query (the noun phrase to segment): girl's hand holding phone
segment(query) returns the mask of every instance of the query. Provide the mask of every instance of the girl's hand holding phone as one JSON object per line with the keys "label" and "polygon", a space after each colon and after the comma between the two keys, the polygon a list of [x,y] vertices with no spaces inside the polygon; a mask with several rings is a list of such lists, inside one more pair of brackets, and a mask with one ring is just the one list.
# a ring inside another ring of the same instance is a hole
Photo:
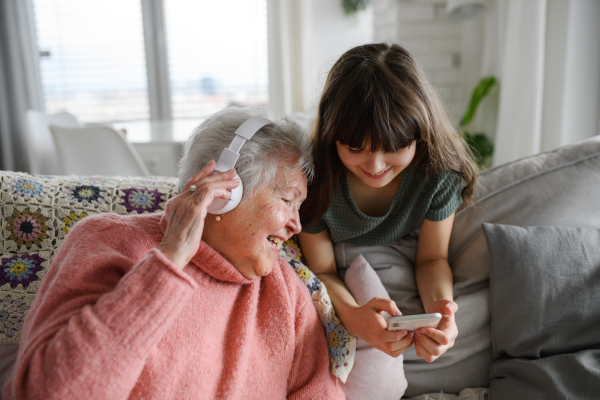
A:
{"label": "girl's hand holding phone", "polygon": [[442,318],[436,328],[420,328],[415,331],[415,350],[417,356],[429,362],[433,361],[446,352],[449,348],[453,347],[458,331],[455,320],[455,314],[458,309],[457,303],[450,300],[442,299],[435,302],[430,310],[427,311],[430,313],[437,312],[442,314]]}
{"label": "girl's hand holding phone", "polygon": [[397,357],[410,348],[414,341],[414,333],[405,330],[397,331],[388,331],[386,321],[382,315],[383,311],[393,316],[397,316],[401,315],[394,301],[379,297],[375,297],[363,306],[355,308],[350,317],[346,327],[350,333],[369,343],[375,348],[393,357]]}

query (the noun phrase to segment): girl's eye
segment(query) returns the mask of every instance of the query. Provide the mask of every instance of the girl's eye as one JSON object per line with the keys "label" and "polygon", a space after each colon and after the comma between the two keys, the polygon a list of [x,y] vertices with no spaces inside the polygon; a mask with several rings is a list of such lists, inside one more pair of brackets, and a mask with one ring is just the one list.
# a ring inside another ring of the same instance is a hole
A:
{"label": "girl's eye", "polygon": [[356,148],[352,148],[348,147],[349,152],[355,154],[361,153],[364,150],[359,148],[358,149]]}

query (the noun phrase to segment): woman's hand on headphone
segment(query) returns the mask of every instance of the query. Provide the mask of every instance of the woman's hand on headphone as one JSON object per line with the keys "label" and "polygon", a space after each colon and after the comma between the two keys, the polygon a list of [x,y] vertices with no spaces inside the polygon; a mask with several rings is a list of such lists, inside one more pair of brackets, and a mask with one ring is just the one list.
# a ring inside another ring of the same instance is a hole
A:
{"label": "woman's hand on headphone", "polygon": [[[181,193],[172,200],[169,206],[167,218],[167,227],[163,238],[158,248],[178,268],[183,269],[198,250],[201,239],[208,208],[215,198],[229,199],[231,195],[231,190],[239,186],[240,181],[233,178],[237,175],[234,169],[210,176],[215,171],[216,161],[211,161],[187,182]],[[197,188],[193,191],[189,190],[192,185]]]}

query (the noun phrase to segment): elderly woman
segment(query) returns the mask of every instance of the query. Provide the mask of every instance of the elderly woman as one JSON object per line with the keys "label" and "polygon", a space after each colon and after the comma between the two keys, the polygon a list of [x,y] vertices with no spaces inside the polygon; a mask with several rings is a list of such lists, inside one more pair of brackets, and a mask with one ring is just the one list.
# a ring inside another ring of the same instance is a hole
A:
{"label": "elderly woman", "polygon": [[[329,399],[344,398],[335,378],[329,372],[328,352],[324,333],[307,291],[290,266],[277,255],[282,243],[301,229],[297,210],[306,196],[307,176],[313,171],[306,137],[294,123],[285,120],[263,126],[242,147],[235,169],[215,174],[215,161],[235,137],[234,131],[262,109],[225,109],[206,120],[192,135],[180,166],[180,194],[169,202],[164,213],[138,216],[99,215],[86,218],[68,234],[48,272],[24,324],[17,365],[4,388],[4,399],[191,399],[292,398]],[[242,202],[232,210],[210,215],[207,211],[215,201],[226,203],[240,183],[236,176],[236,169],[243,184]]]}

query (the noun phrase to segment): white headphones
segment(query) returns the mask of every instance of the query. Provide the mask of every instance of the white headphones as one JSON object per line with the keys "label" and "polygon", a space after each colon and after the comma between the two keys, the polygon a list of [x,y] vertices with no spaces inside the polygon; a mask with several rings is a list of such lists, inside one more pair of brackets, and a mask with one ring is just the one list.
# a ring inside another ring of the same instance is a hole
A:
{"label": "white headphones", "polygon": [[[243,123],[235,132],[235,136],[228,148],[225,148],[221,154],[216,164],[215,171],[212,175],[230,170],[234,167],[239,156],[239,153],[246,140],[250,140],[258,130],[265,126],[274,123],[270,120],[262,117],[251,117]],[[231,191],[231,197],[228,199],[215,198],[207,209],[208,213],[213,214],[222,214],[232,210],[241,202],[243,191],[243,186],[237,172],[234,179],[240,180],[239,186]]]}

